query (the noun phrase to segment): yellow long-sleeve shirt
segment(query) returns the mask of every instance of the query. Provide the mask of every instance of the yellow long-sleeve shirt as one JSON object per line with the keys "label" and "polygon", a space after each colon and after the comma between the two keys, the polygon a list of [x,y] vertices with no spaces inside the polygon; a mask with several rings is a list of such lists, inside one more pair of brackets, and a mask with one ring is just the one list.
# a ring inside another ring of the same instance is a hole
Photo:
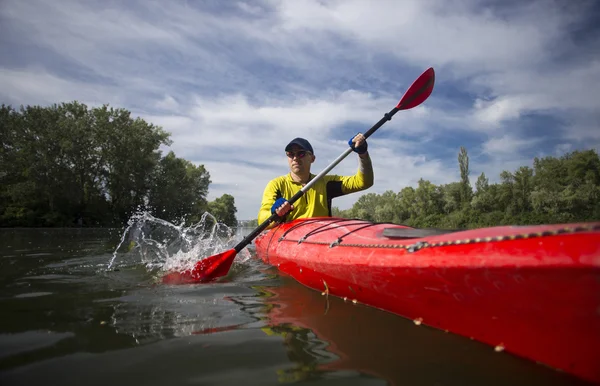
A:
{"label": "yellow long-sleeve shirt", "polygon": [[[331,216],[331,203],[333,198],[367,189],[373,185],[374,177],[371,160],[368,155],[364,158],[359,158],[359,167],[357,173],[351,176],[325,175],[318,181],[299,199],[293,204],[294,208],[286,217],[286,221],[303,218]],[[288,200],[302,189],[302,184],[294,181],[289,173],[270,181],[265,188],[258,217],[259,225],[271,216],[271,207],[277,199],[282,197]],[[316,175],[310,174],[311,181]]]}

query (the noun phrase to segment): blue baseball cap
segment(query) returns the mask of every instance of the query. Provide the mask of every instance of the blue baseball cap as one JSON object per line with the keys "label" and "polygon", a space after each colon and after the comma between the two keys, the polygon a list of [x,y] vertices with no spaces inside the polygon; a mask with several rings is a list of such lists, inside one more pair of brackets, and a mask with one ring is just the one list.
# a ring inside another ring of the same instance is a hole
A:
{"label": "blue baseball cap", "polygon": [[299,138],[294,139],[285,147],[285,151],[289,151],[292,146],[292,145],[296,145],[302,149],[306,151],[310,151],[313,155],[314,153],[313,149],[311,145],[306,139],[297,137]]}

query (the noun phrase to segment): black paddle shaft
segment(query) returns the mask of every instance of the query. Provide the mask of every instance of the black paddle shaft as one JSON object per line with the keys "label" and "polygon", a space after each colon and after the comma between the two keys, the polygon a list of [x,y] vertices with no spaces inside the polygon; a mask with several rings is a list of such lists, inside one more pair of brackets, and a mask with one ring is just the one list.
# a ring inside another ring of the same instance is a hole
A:
{"label": "black paddle shaft", "polygon": [[[291,205],[304,195],[306,190],[308,189],[325,174],[328,172],[346,157],[352,150],[350,146],[345,152],[314,178],[304,187],[288,200]],[[247,236],[239,243],[234,248],[236,253],[240,251],[253,241],[252,240],[268,227],[272,222],[280,218],[277,213],[273,213],[269,218],[262,223],[251,233]],[[401,108],[395,107],[389,112],[364,134],[365,139],[370,136],[384,124],[388,121],[392,119],[393,115],[397,113]]]}

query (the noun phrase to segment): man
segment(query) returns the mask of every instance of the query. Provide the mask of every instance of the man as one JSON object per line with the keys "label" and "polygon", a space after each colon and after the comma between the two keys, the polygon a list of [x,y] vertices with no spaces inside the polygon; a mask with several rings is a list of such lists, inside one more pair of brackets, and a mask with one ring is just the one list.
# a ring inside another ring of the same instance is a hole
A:
{"label": "man", "polygon": [[315,175],[310,173],[311,166],[316,158],[311,144],[305,138],[294,138],[285,148],[290,170],[288,174],[275,178],[268,183],[264,191],[261,207],[258,216],[259,225],[275,213],[283,220],[291,220],[302,218],[331,216],[331,206],[333,198],[367,189],[373,185],[374,176],[371,160],[367,150],[367,141],[360,132],[347,143],[358,153],[359,165],[356,175],[350,176],[325,175],[318,181],[299,199],[293,205],[286,201],[303,188]]}

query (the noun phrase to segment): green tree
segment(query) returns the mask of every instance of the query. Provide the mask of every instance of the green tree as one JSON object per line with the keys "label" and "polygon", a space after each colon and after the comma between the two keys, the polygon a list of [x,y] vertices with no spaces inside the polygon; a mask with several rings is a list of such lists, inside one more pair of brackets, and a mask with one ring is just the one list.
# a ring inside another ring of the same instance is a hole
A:
{"label": "green tree", "polygon": [[107,191],[112,209],[121,221],[125,222],[135,209],[142,206],[151,184],[151,176],[161,157],[159,145],[170,145],[169,135],[160,128],[146,122],[139,118],[132,120],[129,112],[123,109],[111,110],[109,116],[112,120],[111,138],[105,144],[103,158],[107,159],[108,171],[105,175]]}
{"label": "green tree", "polygon": [[399,216],[402,222],[409,223],[411,219],[415,219],[418,215],[417,204],[417,199],[416,190],[412,187],[408,186],[399,191],[400,211]]}
{"label": "green tree", "polygon": [[[462,180],[441,186],[437,186],[421,178],[416,189],[409,186],[396,193],[388,191],[381,195],[371,193],[361,196],[350,210],[341,211],[334,207],[334,215],[345,217],[354,217],[381,222],[396,222],[418,227],[439,227],[455,229],[514,224],[534,224],[598,220],[600,216],[600,159],[594,150],[571,152],[559,158],[549,157],[534,160],[534,167],[523,166],[514,171],[502,171],[499,183],[490,184],[484,172],[477,179],[475,193],[468,182],[469,168],[466,149],[462,148],[459,154],[459,167]],[[469,196],[470,200],[465,204],[463,200]]]}
{"label": "green tree", "polygon": [[486,174],[482,172],[482,173],[478,178],[476,182],[476,193],[479,194],[485,193],[489,188],[489,179],[484,175]]}
{"label": "green tree", "polygon": [[466,148],[461,146],[459,153],[458,158],[461,180],[461,196],[460,194],[461,202],[461,206],[469,205],[473,194],[472,188],[470,184],[469,175],[470,175],[468,154]]}
{"label": "green tree", "polygon": [[503,171],[500,175],[501,182],[499,186],[498,195],[499,202],[501,206],[507,214],[512,215],[516,212],[516,208],[513,195],[515,190],[514,185],[514,176],[511,172],[507,171]]}
{"label": "green tree", "polygon": [[500,194],[499,185],[496,184],[490,185],[489,180],[483,172],[478,178],[476,185],[476,191],[471,201],[471,206],[478,215],[491,212],[498,211],[502,212],[503,208],[500,204],[499,198]]}
{"label": "green tree", "polygon": [[196,166],[186,160],[179,158],[178,159],[172,151],[160,160],[154,171],[150,190],[148,196],[152,211],[156,216],[168,221],[184,222],[187,217],[193,222],[197,221],[208,207],[206,198],[210,182],[210,176],[203,165]]}
{"label": "green tree", "polygon": [[212,214],[218,221],[230,227],[237,227],[237,220],[235,215],[237,211],[234,201],[234,197],[228,194],[225,194],[220,197],[208,203],[208,212]]}
{"label": "green tree", "polygon": [[514,174],[512,179],[513,183],[513,189],[512,196],[514,200],[514,207],[517,212],[522,213],[529,211],[531,209],[530,198],[533,181],[533,170],[526,166],[521,166]]}
{"label": "green tree", "polygon": [[380,222],[384,222],[397,223],[402,221],[398,194],[397,194],[390,190],[388,190],[381,195],[377,197],[377,203],[374,207],[374,221]]}
{"label": "green tree", "polygon": [[[16,110],[10,106],[1,105],[0,113],[0,226],[70,226],[82,219],[86,225],[122,225],[135,211],[149,207],[160,217],[162,212],[170,221],[185,218],[198,218],[208,208],[206,197],[211,178],[203,165],[195,166],[188,161],[177,158],[172,152],[163,158],[159,146],[171,144],[168,132],[139,118],[132,118],[130,112],[124,109],[115,109],[107,105],[90,109],[85,105],[75,101],[46,107],[28,106]],[[225,198],[218,208],[227,207],[222,212],[229,223],[235,224],[230,215],[235,209],[231,200]]]}
{"label": "green tree", "polygon": [[534,158],[534,165],[533,188],[531,194],[531,204],[535,213],[546,221],[561,222],[580,220],[592,220],[600,218],[600,206],[598,202],[600,183],[600,159],[594,150],[570,152],[559,158],[552,157]]}
{"label": "green tree", "polygon": [[448,214],[461,209],[464,197],[464,186],[462,182],[452,182],[441,187],[443,198],[443,213]]}
{"label": "green tree", "polygon": [[372,221],[376,220],[375,219],[375,212],[378,200],[378,195],[374,193],[368,193],[359,197],[352,209],[352,217],[360,218]]}
{"label": "green tree", "polygon": [[416,216],[423,217],[442,213],[443,203],[441,189],[437,186],[429,181],[423,179],[419,179],[418,186],[415,192],[415,200],[414,204],[416,207]]}

